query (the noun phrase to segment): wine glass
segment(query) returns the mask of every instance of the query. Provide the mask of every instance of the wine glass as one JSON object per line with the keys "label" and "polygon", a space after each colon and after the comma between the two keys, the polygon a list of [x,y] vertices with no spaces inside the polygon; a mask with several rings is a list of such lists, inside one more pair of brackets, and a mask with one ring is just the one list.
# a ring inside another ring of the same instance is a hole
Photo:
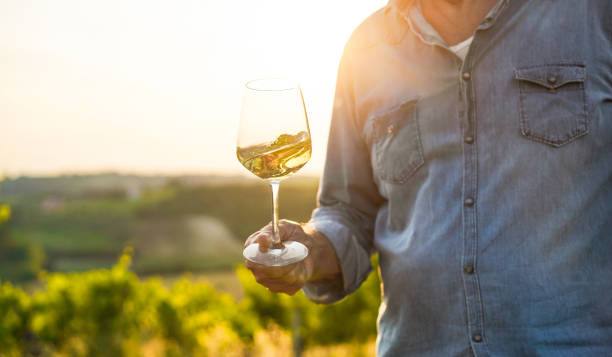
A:
{"label": "wine glass", "polygon": [[309,126],[301,89],[297,83],[286,79],[269,78],[253,80],[246,83],[242,105],[237,144],[237,157],[241,164],[252,173],[269,183],[272,191],[273,211],[273,240],[268,251],[264,253],[260,252],[258,243],[251,244],[244,249],[243,254],[245,258],[258,264],[269,266],[284,266],[303,260],[308,254],[308,248],[299,242],[293,241],[281,242],[278,225],[278,191],[280,182],[303,167],[311,157],[311,143]]}

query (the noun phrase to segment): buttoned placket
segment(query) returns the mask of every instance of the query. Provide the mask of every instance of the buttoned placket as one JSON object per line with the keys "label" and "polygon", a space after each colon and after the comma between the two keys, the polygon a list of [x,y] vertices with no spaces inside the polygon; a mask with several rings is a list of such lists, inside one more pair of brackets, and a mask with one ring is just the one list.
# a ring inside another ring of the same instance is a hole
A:
{"label": "buttoned placket", "polygon": [[463,238],[462,273],[467,313],[468,335],[470,339],[471,351],[475,356],[489,356],[484,329],[484,311],[479,282],[479,276],[477,268],[478,246],[477,213],[478,171],[478,147],[476,143],[477,137],[477,117],[474,104],[476,99],[474,89],[474,52],[478,50],[479,39],[479,33],[490,28],[495,18],[489,14],[477,29],[472,43],[465,59],[459,67],[459,92],[461,107],[459,111],[459,119],[462,123],[463,171],[462,202]]}
{"label": "buttoned placket", "polygon": [[467,333],[470,338],[471,350],[476,356],[487,356],[486,346],[484,342],[484,331],[483,310],[479,285],[477,267],[477,212],[478,152],[476,142],[476,117],[473,104],[474,96],[472,83],[474,79],[471,72],[470,59],[471,48],[466,58],[459,70],[460,92],[460,97],[463,108],[458,111],[462,122],[463,170],[462,205],[463,235],[462,270],[465,299],[465,304],[467,311]]}
{"label": "buttoned placket", "polygon": [[497,16],[507,4],[507,0],[501,0],[487,16],[478,27],[468,53],[463,61],[450,49],[438,35],[434,36],[421,33],[413,23],[410,16],[404,16],[408,23],[412,32],[426,44],[443,48],[458,61],[458,92],[460,106],[458,114],[462,130],[463,175],[462,194],[462,226],[463,246],[460,271],[463,277],[467,324],[467,335],[470,345],[470,352],[476,356],[489,356],[484,327],[484,309],[481,294],[477,267],[478,249],[477,214],[478,165],[477,126],[477,119],[474,104],[475,100],[474,85],[474,50],[478,45],[482,32],[487,30],[493,26]]}

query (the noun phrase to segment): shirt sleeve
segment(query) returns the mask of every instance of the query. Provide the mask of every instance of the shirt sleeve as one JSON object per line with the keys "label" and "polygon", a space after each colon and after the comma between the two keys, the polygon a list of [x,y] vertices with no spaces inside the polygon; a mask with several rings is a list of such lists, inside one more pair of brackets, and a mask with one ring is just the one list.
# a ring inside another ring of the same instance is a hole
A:
{"label": "shirt sleeve", "polygon": [[369,150],[363,138],[362,130],[355,106],[353,82],[350,60],[345,49],[338,75],[325,166],[318,194],[318,208],[314,211],[310,222],[317,230],[328,238],[333,246],[341,267],[343,281],[328,281],[305,284],[304,292],[311,300],[321,303],[332,303],[355,291],[367,277],[372,268],[370,262],[370,255],[374,252],[373,243],[374,225],[378,208],[383,200],[373,179]]}

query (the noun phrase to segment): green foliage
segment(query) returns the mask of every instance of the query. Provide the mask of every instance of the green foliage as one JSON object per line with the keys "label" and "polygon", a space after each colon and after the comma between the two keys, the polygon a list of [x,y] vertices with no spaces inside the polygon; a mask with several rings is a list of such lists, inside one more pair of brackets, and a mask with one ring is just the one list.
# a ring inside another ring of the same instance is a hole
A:
{"label": "green foliage", "polygon": [[50,354],[64,354],[76,356],[126,356],[139,355],[142,346],[151,341],[158,341],[158,349],[169,355],[184,355],[205,354],[210,334],[221,334],[230,345],[252,343],[255,331],[260,328],[253,312],[246,309],[246,304],[237,304],[231,296],[217,292],[207,283],[193,283],[186,279],[179,280],[171,289],[165,288],[159,280],[151,279],[143,282],[133,273],[129,271],[130,256],[125,254],[111,270],[103,269],[80,273],[63,274],[57,273],[43,275],[44,288],[30,296],[6,282],[0,286],[0,356],[25,354],[33,342],[26,339],[30,331],[37,339],[34,345]]}
{"label": "green foliage", "polygon": [[78,274],[51,274],[44,277],[45,289],[33,296],[33,306],[34,314],[31,327],[43,343],[59,351],[74,353],[81,351],[86,355],[95,355],[104,356],[121,355],[123,351],[123,340],[137,339],[140,331],[146,331],[151,329],[149,316],[152,312],[148,300],[155,292],[150,284],[141,284],[135,275],[126,270],[129,258],[125,257],[111,270],[99,270]]}
{"label": "green foliage", "polygon": [[[371,274],[356,293],[352,294],[341,301],[330,305],[317,305],[310,302],[301,291],[292,297],[285,295],[273,293],[257,283],[250,272],[245,267],[238,267],[237,272],[242,284],[246,298],[245,302],[250,310],[254,311],[263,327],[272,323],[287,329],[292,329],[294,314],[299,314],[301,320],[299,333],[303,340],[305,346],[328,345],[350,342],[363,342],[376,335],[376,321],[378,309],[380,302],[380,282],[376,273]],[[372,264],[377,267],[377,258],[372,258]]]}
{"label": "green foliage", "polygon": [[10,217],[11,213],[10,208],[9,206],[5,204],[1,204],[0,207],[0,225],[7,221]]}
{"label": "green foliage", "polygon": [[5,356],[19,356],[22,352],[26,351],[25,343],[27,335],[30,312],[30,301],[29,296],[20,289],[14,287],[9,283],[0,283],[0,355]]}
{"label": "green foliage", "polygon": [[[358,292],[333,305],[325,306],[313,304],[300,292],[293,297],[272,293],[255,282],[251,274],[243,266],[236,270],[242,282],[245,296],[241,301],[235,301],[230,295],[219,293],[206,282],[195,283],[186,278],[177,281],[171,288],[167,288],[157,279],[141,280],[129,270],[130,256],[124,254],[114,268],[69,274],[55,273],[42,275],[44,286],[38,291],[30,295],[8,283],[0,284],[0,356],[27,356],[35,353],[52,356],[141,356],[152,348],[158,356],[209,356],[224,355],[254,349],[255,337],[270,327],[277,326],[300,335],[305,346],[333,345],[343,343],[362,343],[375,337],[375,322],[379,297],[378,279],[373,273]],[[300,327],[294,326],[296,313],[301,317]]]}

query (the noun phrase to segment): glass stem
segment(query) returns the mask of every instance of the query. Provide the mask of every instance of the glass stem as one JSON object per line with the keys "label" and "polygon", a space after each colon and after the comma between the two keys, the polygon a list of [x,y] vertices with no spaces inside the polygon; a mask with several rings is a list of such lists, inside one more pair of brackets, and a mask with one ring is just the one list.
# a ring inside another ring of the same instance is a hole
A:
{"label": "glass stem", "polygon": [[270,186],[272,190],[273,210],[273,241],[271,247],[273,249],[282,249],[283,245],[281,242],[279,229],[278,222],[278,193],[279,189],[280,181],[271,181]]}

